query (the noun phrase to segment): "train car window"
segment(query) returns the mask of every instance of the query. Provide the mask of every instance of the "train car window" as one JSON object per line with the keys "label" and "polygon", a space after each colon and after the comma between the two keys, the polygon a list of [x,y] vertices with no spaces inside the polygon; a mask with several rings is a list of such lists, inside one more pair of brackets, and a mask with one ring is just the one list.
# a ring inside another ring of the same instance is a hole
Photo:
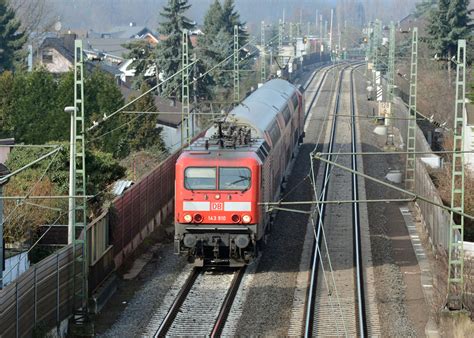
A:
{"label": "train car window", "polygon": [[219,190],[246,190],[250,187],[251,179],[251,173],[248,168],[240,167],[229,167],[227,168],[219,168]]}
{"label": "train car window", "polygon": [[270,138],[272,142],[273,147],[275,147],[277,143],[281,136],[281,133],[280,128],[275,119],[274,122],[270,129],[268,131]]}
{"label": "train car window", "polygon": [[297,108],[299,104],[299,100],[297,95],[294,95],[292,99],[293,103],[294,110],[297,111]]}
{"label": "train car window", "polygon": [[269,153],[271,149],[269,144],[265,141],[264,141],[262,145],[265,152],[266,157]]}
{"label": "train car window", "polygon": [[291,113],[288,105],[286,105],[286,107],[283,111],[282,113],[286,124],[287,124],[291,117]]}
{"label": "train car window", "polygon": [[216,190],[216,168],[212,167],[190,167],[185,169],[184,185],[186,189],[193,190]]}

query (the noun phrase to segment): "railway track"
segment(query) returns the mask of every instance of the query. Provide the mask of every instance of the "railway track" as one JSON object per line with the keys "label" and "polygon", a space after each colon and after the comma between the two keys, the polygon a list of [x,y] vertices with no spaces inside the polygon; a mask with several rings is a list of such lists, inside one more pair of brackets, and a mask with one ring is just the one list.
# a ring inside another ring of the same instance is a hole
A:
{"label": "railway track", "polygon": [[155,337],[174,336],[208,336],[215,337],[221,334],[225,324],[234,299],[245,271],[245,267],[231,272],[225,271],[216,271],[197,268],[194,268],[178,294],[168,312],[156,331],[153,336]]}
{"label": "railway track", "polygon": [[[227,272],[207,270],[200,268],[193,268],[179,290],[175,290],[174,300],[165,313],[156,313],[145,330],[145,335],[151,335],[155,337],[170,336],[208,336],[215,337],[221,335],[225,326],[234,300],[236,296],[246,268],[237,270],[231,273]],[[317,78],[319,82],[313,90],[314,94],[307,105],[305,120],[308,116],[308,112],[315,102],[328,73],[333,66],[317,68],[303,87],[305,91]],[[236,320],[235,313],[229,320]]]}
{"label": "railway track", "polygon": [[[336,335],[354,336],[358,335],[362,337],[367,335],[367,328],[365,314],[365,305],[363,273],[361,249],[360,220],[358,203],[343,205],[321,205],[317,219],[316,238],[314,242],[310,279],[306,303],[304,335],[308,337],[317,335],[321,336]],[[328,143],[328,152],[337,154],[330,155],[328,159],[335,160],[339,151],[356,151],[355,100],[353,89],[352,69],[348,66],[342,69],[339,76],[333,113],[332,123]],[[319,200],[358,199],[358,185],[357,176],[333,168],[329,165],[325,165],[323,174],[317,179],[323,183]],[[349,158],[337,158],[338,162],[357,170],[357,160],[355,155]],[[339,111],[350,111],[352,116],[349,121],[337,116]],[[344,100],[343,93],[349,94],[349,100]],[[349,70],[349,77],[345,76]],[[352,187],[349,192],[348,186]]]}

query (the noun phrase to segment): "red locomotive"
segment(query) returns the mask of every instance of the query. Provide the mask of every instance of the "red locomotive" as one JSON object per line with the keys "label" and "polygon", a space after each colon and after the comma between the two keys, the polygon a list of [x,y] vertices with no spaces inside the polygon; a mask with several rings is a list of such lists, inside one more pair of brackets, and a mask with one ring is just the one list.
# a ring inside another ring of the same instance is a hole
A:
{"label": "red locomotive", "polygon": [[175,200],[175,253],[186,253],[198,265],[219,265],[240,266],[246,264],[257,255],[258,244],[262,240],[270,220],[270,216],[260,202],[274,201],[278,198],[282,181],[289,164],[303,134],[304,120],[303,97],[300,91],[289,82],[279,79],[274,79],[264,84],[230,112],[226,119],[207,131],[205,137],[198,139],[182,152],[176,163]]}

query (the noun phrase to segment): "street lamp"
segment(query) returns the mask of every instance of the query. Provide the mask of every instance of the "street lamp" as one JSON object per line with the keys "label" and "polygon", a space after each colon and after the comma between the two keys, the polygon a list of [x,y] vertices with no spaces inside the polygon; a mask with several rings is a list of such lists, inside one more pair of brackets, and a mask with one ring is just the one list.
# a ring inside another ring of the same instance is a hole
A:
{"label": "street lamp", "polygon": [[75,148],[76,128],[75,113],[77,112],[77,108],[73,106],[68,106],[63,110],[71,115],[70,124],[70,155],[69,178],[69,194],[68,217],[68,244],[72,243],[75,237],[74,231],[75,221],[75,194],[76,196],[75,187],[75,170],[76,166],[75,159],[76,150]]}

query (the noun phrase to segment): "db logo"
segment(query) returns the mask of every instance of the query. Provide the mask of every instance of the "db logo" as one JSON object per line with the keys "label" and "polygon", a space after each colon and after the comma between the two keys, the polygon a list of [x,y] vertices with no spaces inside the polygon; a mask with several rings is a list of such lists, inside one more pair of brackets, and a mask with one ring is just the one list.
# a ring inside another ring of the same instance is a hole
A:
{"label": "db logo", "polygon": [[211,205],[211,210],[216,210],[218,211],[223,210],[223,203],[221,202],[213,202]]}

